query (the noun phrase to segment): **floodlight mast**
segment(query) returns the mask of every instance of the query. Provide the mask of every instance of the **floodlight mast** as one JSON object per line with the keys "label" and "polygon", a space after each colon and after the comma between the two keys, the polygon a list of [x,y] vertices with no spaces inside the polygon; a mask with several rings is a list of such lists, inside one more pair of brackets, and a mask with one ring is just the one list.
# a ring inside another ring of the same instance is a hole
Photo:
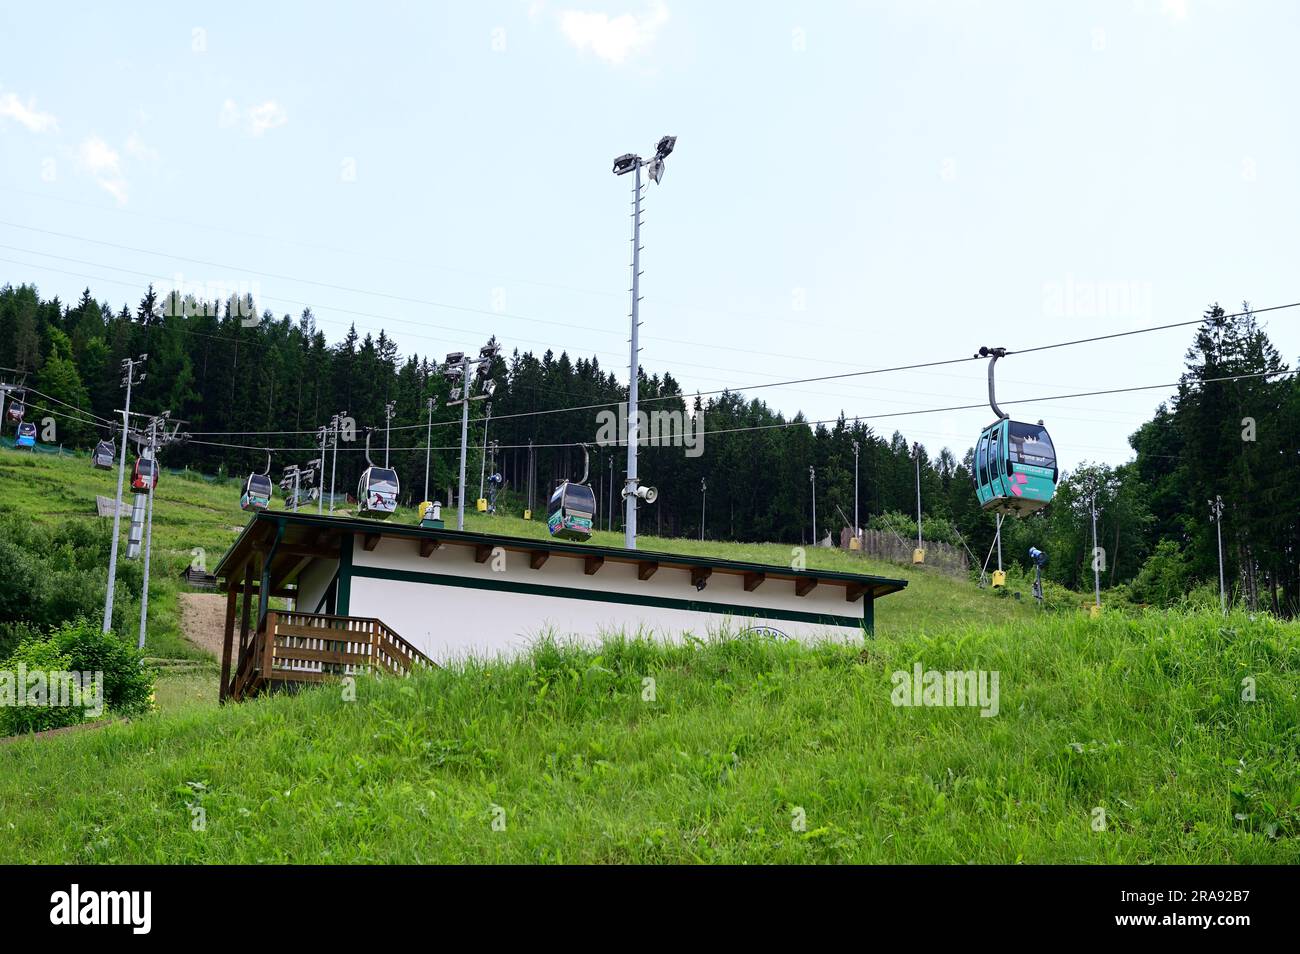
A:
{"label": "floodlight mast", "polygon": [[638,490],[637,456],[638,434],[639,317],[640,238],[642,185],[641,172],[643,166],[650,166],[649,175],[657,185],[663,176],[664,160],[675,148],[676,136],[663,136],[657,145],[655,154],[649,161],[631,153],[621,155],[614,160],[612,172],[616,175],[634,172],[634,191],[632,237],[632,276],[630,320],[631,324],[628,403],[627,456],[627,471],[623,495],[625,506],[625,548],[636,549]]}

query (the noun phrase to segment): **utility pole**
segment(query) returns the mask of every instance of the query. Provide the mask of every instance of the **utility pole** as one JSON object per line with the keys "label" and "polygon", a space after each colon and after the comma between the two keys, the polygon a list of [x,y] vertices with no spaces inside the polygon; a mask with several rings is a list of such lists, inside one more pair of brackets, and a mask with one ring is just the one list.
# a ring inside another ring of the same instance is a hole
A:
{"label": "utility pole", "polygon": [[[446,356],[443,373],[450,380],[460,382],[450,390],[452,399],[446,403],[448,407],[459,404],[462,408],[461,448],[459,470],[458,530],[464,530],[464,506],[468,444],[469,402],[490,399],[496,384],[488,378],[492,361],[500,350],[500,346],[493,335],[480,350],[478,359],[459,352],[451,353]],[[483,393],[476,395],[472,394],[475,380],[481,380]],[[469,371],[472,366],[478,368],[474,381],[470,378]]]}
{"label": "utility pole", "polygon": [[335,482],[340,428],[343,419],[347,414],[346,410],[334,415],[331,420],[331,426],[333,453],[331,468],[330,493],[330,513],[334,513],[335,493]]}
{"label": "utility pole", "polygon": [[920,447],[919,442],[914,442],[913,450],[916,466],[917,522],[918,527],[917,546],[918,551],[923,550],[922,525],[921,491],[920,480]]}
{"label": "utility pole", "polygon": [[854,477],[854,539],[860,541],[859,516],[859,511],[858,507],[859,501],[859,442],[855,440],[852,444],[855,462]]}
{"label": "utility pole", "polygon": [[484,484],[486,473],[486,466],[488,450],[488,432],[490,424],[491,408],[492,407],[490,400],[485,406],[483,445],[481,457],[481,464],[479,498],[484,498]]}
{"label": "utility pole", "polygon": [[707,487],[705,478],[701,478],[702,501],[701,508],[701,521],[700,538],[703,542],[705,533],[705,521],[707,493]]}
{"label": "utility pole", "polygon": [[394,415],[396,401],[388,401],[385,407],[386,426],[385,431],[385,468],[389,468],[389,455],[390,441],[391,421]]}
{"label": "utility pole", "polygon": [[426,432],[426,470],[425,475],[423,500],[429,501],[429,483],[431,452],[431,435],[432,413],[434,404],[434,400],[431,395],[427,401],[427,406],[428,420]]}
{"label": "utility pole", "polygon": [[627,470],[623,495],[625,503],[625,548],[636,549],[637,507],[640,498],[637,464],[638,428],[639,318],[640,239],[642,190],[641,170],[646,165],[652,182],[660,183],[664,169],[664,159],[674,150],[676,137],[666,135],[658,142],[654,157],[648,161],[634,154],[624,154],[614,160],[613,173],[619,176],[634,171],[634,194],[632,222],[632,276],[630,320],[631,325],[629,373]]}
{"label": "utility pole", "polygon": [[[321,443],[320,472],[322,476],[321,484],[323,484],[323,466],[327,453],[326,446],[328,431],[328,427],[322,426],[318,432]],[[324,497],[323,492],[318,494],[318,516],[323,512]],[[319,488],[323,491],[323,487]]]}
{"label": "utility pole", "polygon": [[809,471],[812,488],[812,546],[818,546],[816,511],[816,495],[815,472],[815,467],[810,465],[808,469]]}
{"label": "utility pole", "polygon": [[146,376],[143,372],[136,379],[135,374],[136,367],[147,359],[147,353],[136,359],[125,359],[121,364],[123,372],[122,382],[126,389],[126,399],[123,411],[123,430],[119,458],[119,470],[113,520],[113,531],[110,546],[108,577],[102,632],[107,633],[111,631],[113,606],[115,591],[115,575],[119,542],[120,518],[126,454],[126,445],[128,441],[131,392],[133,383],[138,383],[144,380]]}
{"label": "utility pole", "polygon": [[1100,586],[1099,581],[1100,567],[1098,558],[1097,537],[1097,512],[1095,500],[1096,494],[1095,488],[1090,493],[1090,504],[1093,546],[1093,559],[1095,602],[1095,606],[1100,608],[1101,604],[1100,597]]}
{"label": "utility pole", "polygon": [[1221,495],[1216,495],[1215,499],[1209,502],[1212,518],[1216,525],[1221,609],[1225,616],[1227,612],[1226,599],[1226,592],[1223,557],[1221,526],[1223,510],[1223,504]]}
{"label": "utility pole", "polygon": [[148,433],[148,458],[154,462],[154,486],[150,487],[147,504],[148,508],[146,521],[140,622],[137,649],[143,651],[146,635],[151,552],[152,519],[160,467],[157,461],[157,451],[161,446],[172,442],[176,432],[176,425],[169,434],[165,429],[170,412],[164,412],[161,416],[151,417]]}

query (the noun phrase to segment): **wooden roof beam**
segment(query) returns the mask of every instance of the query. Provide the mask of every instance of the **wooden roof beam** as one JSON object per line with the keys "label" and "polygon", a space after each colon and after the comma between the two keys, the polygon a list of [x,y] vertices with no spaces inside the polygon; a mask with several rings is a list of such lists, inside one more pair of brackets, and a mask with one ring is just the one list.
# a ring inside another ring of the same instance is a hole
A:
{"label": "wooden roof beam", "polygon": [[813,589],[817,586],[818,581],[816,577],[807,577],[796,580],[795,592],[797,597],[804,597]]}

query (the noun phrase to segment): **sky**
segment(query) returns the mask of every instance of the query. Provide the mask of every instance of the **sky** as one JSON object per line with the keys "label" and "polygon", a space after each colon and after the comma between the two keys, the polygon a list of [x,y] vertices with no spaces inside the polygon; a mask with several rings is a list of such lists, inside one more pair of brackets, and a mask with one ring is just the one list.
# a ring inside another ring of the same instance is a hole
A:
{"label": "sky", "polygon": [[[983,362],[748,391],[759,384],[970,356],[983,344],[1018,349],[1198,318],[1211,303],[1261,308],[1300,301],[1299,4],[1194,0],[830,3],[536,0],[532,2],[301,4],[7,4],[0,8],[0,284],[29,282],[69,303],[89,284],[97,299],[135,306],[146,286],[249,293],[278,316],[310,306],[328,338],[385,328],[406,356],[475,350],[492,333],[510,350],[592,356],[627,380],[631,179],[611,174],[615,155],[652,152],[661,135],[679,136],[661,182],[644,193],[641,364],[649,374],[672,372],[688,393],[732,387],[814,420],[870,415],[872,428],[963,454],[993,415],[989,408],[882,417],[987,400]],[[1191,327],[1006,358],[999,365],[998,398],[1016,418],[1047,421],[1063,466],[1132,459],[1127,437],[1172,390],[1019,403],[1015,400],[1177,381]],[[1300,307],[1262,317],[1287,363],[1300,361]]]}

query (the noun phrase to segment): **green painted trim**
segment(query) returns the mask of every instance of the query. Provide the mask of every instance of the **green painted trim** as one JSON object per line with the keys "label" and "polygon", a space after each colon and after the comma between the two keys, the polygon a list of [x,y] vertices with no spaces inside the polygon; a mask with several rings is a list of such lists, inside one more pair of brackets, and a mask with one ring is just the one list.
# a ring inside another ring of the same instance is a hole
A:
{"label": "green painted trim", "polygon": [[259,589],[259,601],[257,623],[256,629],[260,632],[265,622],[269,607],[270,570],[285,530],[283,521],[277,520],[274,538],[270,548],[262,558],[262,570]]}
{"label": "green painted trim", "polygon": [[[318,615],[330,604],[332,592],[337,587],[339,575],[337,570],[323,591],[320,599],[313,613]],[[333,607],[330,605],[329,615],[336,615]]]}
{"label": "green painted trim", "polygon": [[[460,587],[629,605],[642,605],[723,615],[777,619],[862,629],[866,620],[862,617],[829,615],[684,599],[592,590],[436,573],[399,570],[360,565],[352,568],[352,575],[363,578]],[[348,615],[341,608],[338,615]],[[871,604],[864,596],[864,604]]]}
{"label": "green painted trim", "polygon": [[337,576],[338,588],[336,602],[336,615],[345,616],[349,615],[351,580],[354,573],[353,560],[354,537],[351,533],[340,537],[340,555]]}
{"label": "green painted trim", "polygon": [[869,594],[864,594],[864,614],[863,623],[865,631],[869,637],[874,637],[875,620],[874,617],[874,598]]}

